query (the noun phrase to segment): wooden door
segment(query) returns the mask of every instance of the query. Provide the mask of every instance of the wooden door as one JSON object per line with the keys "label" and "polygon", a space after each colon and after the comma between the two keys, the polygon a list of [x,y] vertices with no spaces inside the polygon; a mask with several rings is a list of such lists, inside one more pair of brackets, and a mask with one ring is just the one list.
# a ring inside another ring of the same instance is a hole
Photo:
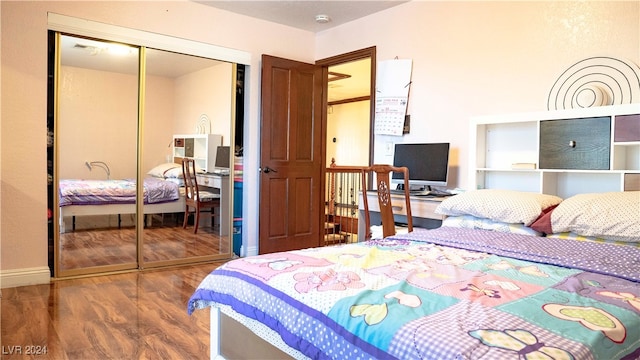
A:
{"label": "wooden door", "polygon": [[322,124],[322,67],[281,58],[263,55],[262,62],[261,172],[260,189],[259,254],[320,246],[320,211],[322,207],[321,179],[322,173],[322,140],[324,136]]}

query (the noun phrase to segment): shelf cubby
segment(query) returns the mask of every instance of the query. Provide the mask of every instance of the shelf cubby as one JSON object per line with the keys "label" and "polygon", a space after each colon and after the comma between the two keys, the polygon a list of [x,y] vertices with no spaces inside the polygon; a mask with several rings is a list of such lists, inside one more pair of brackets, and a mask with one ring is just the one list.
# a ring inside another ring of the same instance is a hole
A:
{"label": "shelf cubby", "polygon": [[[472,162],[469,174],[471,189],[493,188],[546,193],[566,198],[577,193],[640,190],[640,140],[637,135],[640,131],[640,103],[579,109],[476,117],[471,120],[470,148],[476,152],[471,156]],[[549,157],[557,157],[554,161],[549,162]],[[550,163],[552,168],[543,168]],[[591,132],[592,127],[600,130]],[[615,122],[619,117],[620,123]]]}

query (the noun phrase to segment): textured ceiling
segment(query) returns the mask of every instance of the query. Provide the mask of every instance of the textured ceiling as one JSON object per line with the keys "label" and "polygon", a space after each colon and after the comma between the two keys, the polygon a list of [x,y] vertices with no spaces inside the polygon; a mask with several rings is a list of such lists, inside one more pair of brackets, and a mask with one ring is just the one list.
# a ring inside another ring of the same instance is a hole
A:
{"label": "textured ceiling", "polygon": [[[247,1],[241,0],[229,1],[207,0],[194,0],[198,3],[244,15],[269,21],[313,32],[319,32],[392,7],[409,1],[403,0],[368,1],[364,0],[348,1],[309,1],[305,0],[291,1],[275,1],[271,0],[261,1]],[[316,15],[326,15],[330,18],[329,22],[322,24],[315,22]]]}
{"label": "textured ceiling", "polygon": [[[128,50],[124,53],[114,54],[110,51],[109,41],[97,41],[65,35],[61,37],[61,65],[112,72],[138,74],[138,47],[120,47]],[[154,49],[147,49],[147,63],[146,70],[148,74],[173,78],[181,76],[198,70],[216,65],[219,61]]]}
{"label": "textured ceiling", "polygon": [[[217,1],[196,1],[205,5],[313,32],[318,32],[386,9],[407,2],[403,0],[371,1],[250,1],[239,0],[231,1]],[[64,36],[61,46],[63,50],[62,63],[66,65],[110,71],[135,73],[137,69],[137,51],[131,56],[115,58],[105,53],[92,51],[93,43],[87,40]],[[369,95],[369,73],[371,64],[368,60],[352,62],[329,68],[328,70],[350,75],[351,77],[329,83],[328,100],[335,101]],[[213,60],[161,51],[148,51],[148,73],[162,76],[175,77],[216,64]],[[332,19],[326,24],[317,24],[314,17],[319,14],[326,14]]]}

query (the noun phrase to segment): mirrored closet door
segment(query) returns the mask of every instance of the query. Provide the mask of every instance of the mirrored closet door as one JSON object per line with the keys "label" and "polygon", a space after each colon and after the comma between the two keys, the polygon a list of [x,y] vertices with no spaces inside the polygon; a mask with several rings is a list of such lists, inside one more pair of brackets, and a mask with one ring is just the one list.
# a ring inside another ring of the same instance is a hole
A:
{"label": "mirrored closet door", "polygon": [[[141,264],[146,267],[167,265],[229,256],[231,240],[232,186],[230,171],[232,165],[233,121],[235,108],[233,98],[234,64],[200,57],[147,48],[145,52],[144,120],[142,135],[142,175],[148,188],[153,184],[175,184],[178,192],[176,201],[150,198],[144,203],[145,223],[143,227]],[[183,159],[194,160],[198,195],[203,208],[196,223],[195,207],[191,207],[185,222],[185,202],[188,196],[182,166]]]}
{"label": "mirrored closet door", "polygon": [[104,272],[137,268],[137,247],[135,209],[136,191],[138,106],[138,70],[139,48],[131,46],[66,35],[60,35],[58,41],[59,65],[57,69],[57,114],[55,122],[56,160],[59,197],[59,233],[57,265],[61,273],[69,275],[84,274],[88,268],[93,272]]}
{"label": "mirrored closet door", "polygon": [[[235,65],[205,58],[94,39],[58,34],[56,38],[57,48],[55,79],[54,181],[57,185],[58,232],[54,242],[55,276],[62,277],[228,258],[231,250],[231,222],[233,186],[228,169],[233,167],[233,129],[235,109],[234,94]],[[195,232],[195,215],[189,215],[185,222],[185,192],[182,158],[194,159],[202,191],[211,192],[217,199],[213,217],[203,209]]]}

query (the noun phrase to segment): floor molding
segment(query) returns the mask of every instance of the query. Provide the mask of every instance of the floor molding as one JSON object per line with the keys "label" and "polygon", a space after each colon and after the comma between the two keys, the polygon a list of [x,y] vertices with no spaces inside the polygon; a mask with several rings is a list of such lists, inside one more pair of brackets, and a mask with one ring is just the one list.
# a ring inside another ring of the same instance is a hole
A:
{"label": "floor molding", "polygon": [[244,252],[245,248],[244,244],[241,248],[241,249],[240,253],[242,257],[258,255],[259,253],[259,249],[257,246],[247,247],[246,248],[246,252]]}
{"label": "floor molding", "polygon": [[5,288],[41,284],[46,284],[50,283],[50,271],[48,267],[35,267],[33,268],[28,268],[4,270],[0,270],[0,288]]}

